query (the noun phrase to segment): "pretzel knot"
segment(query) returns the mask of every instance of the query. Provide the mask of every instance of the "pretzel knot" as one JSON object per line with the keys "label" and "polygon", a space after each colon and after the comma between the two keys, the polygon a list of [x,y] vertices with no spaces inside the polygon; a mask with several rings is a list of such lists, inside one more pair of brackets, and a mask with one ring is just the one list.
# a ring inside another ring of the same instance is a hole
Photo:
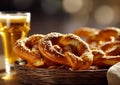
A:
{"label": "pretzel knot", "polygon": [[15,43],[14,50],[14,51],[18,56],[27,61],[28,64],[32,66],[39,66],[39,65],[44,63],[44,60],[43,62],[42,57],[38,49],[38,45],[37,47],[38,43],[38,41],[45,35],[37,34],[35,35],[31,35],[33,36],[23,38],[16,41],[18,42]]}
{"label": "pretzel knot", "polygon": [[100,44],[101,45],[106,42],[119,40],[120,33],[120,29],[118,28],[112,27],[108,27],[106,28],[105,28],[101,30],[97,33],[96,34],[91,36],[88,38],[87,38],[86,42],[90,44],[91,46],[93,43],[96,44],[97,48]]}
{"label": "pretzel knot", "polygon": [[89,48],[88,44],[85,42],[79,37],[73,34],[62,34],[54,32],[52,33],[50,33],[45,36],[41,39],[40,40],[38,46],[40,51],[43,56],[47,58],[47,59],[60,64],[64,65],[69,66],[73,69],[75,70],[79,70],[88,69],[91,65],[93,61],[93,56],[91,50]]}
{"label": "pretzel knot", "polygon": [[110,41],[108,42],[107,42],[103,44],[99,47],[101,49],[99,50],[93,50],[92,52],[94,56],[93,64],[101,67],[108,67],[113,65],[119,62],[120,62],[120,41],[113,41],[115,42]]}
{"label": "pretzel knot", "polygon": [[17,55],[18,56],[24,60],[28,61],[27,62],[27,66],[32,67],[47,67],[51,65],[57,65],[55,63],[50,61],[43,56],[39,50],[38,46],[39,40],[45,36],[46,35],[38,34],[33,34],[35,35],[31,35],[30,37],[23,38],[16,41],[18,42],[16,42],[14,47],[14,51]]}

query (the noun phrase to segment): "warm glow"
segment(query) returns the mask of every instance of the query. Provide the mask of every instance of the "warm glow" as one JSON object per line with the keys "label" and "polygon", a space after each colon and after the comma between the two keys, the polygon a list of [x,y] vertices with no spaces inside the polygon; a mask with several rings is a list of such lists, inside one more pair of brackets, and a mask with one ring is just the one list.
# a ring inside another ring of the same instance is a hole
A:
{"label": "warm glow", "polygon": [[115,17],[115,14],[113,8],[109,6],[102,6],[98,8],[95,13],[95,18],[97,23],[103,25],[108,25],[112,23]]}
{"label": "warm glow", "polygon": [[76,1],[70,0],[64,0],[63,3],[63,7],[66,12],[71,13],[75,13],[79,11],[82,7],[83,3],[83,0],[74,0]]}
{"label": "warm glow", "polygon": [[11,79],[11,75],[6,74],[6,75],[1,78],[5,80],[10,80]]}
{"label": "warm glow", "polygon": [[11,74],[5,73],[5,75],[1,78],[4,80],[10,80],[14,79],[14,75],[16,75],[16,72],[12,71],[14,72],[11,72]]}
{"label": "warm glow", "polygon": [[7,74],[10,74],[11,72],[11,68],[9,62],[8,64],[8,59],[6,57],[5,62],[5,69]]}

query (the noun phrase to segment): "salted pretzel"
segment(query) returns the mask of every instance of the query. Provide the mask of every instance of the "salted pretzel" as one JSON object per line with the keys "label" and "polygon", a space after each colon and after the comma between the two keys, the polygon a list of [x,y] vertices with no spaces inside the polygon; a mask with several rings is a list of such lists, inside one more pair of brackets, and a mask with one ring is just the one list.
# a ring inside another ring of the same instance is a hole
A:
{"label": "salted pretzel", "polygon": [[100,48],[100,49],[104,51],[106,55],[111,56],[116,56],[120,55],[120,41],[113,41],[115,42],[110,41],[108,42],[107,42],[101,45]]}
{"label": "salted pretzel", "polygon": [[39,46],[38,44],[40,52],[45,56],[43,57],[45,57],[50,60],[57,63],[68,66],[75,70],[79,70],[88,69],[91,65],[93,61],[93,56],[90,49],[89,48],[87,43],[85,42],[79,37],[73,34],[62,34],[54,32],[47,34],[44,38],[40,39]]}
{"label": "salted pretzel", "polygon": [[[36,34],[32,35],[28,37],[21,39],[20,39],[16,42],[14,47],[14,51],[18,56],[24,60],[28,61],[27,62],[27,64],[26,65],[30,67],[46,67],[58,65],[58,64],[47,59],[42,55],[38,48],[38,44],[40,39],[44,37],[46,35],[39,34]],[[57,48],[56,46],[55,48]]]}
{"label": "salted pretzel", "polygon": [[99,32],[99,29],[92,28],[88,27],[83,27],[76,29],[73,33],[76,35],[80,36],[82,38],[86,41],[88,37],[89,39],[89,36],[94,35]]}
{"label": "salted pretzel", "polygon": [[108,67],[113,65],[118,62],[120,62],[120,41],[113,41],[115,42],[110,41],[108,42],[107,42],[103,44],[100,46],[100,50],[98,50],[92,51],[92,52],[94,56],[94,58],[93,63],[98,66],[105,67],[105,66]]}
{"label": "salted pretzel", "polygon": [[39,66],[44,64],[44,62],[40,53],[37,47],[38,41],[45,35],[38,34],[34,34],[36,35],[33,35],[29,37],[24,38],[17,40],[17,42],[15,44],[14,48],[14,52],[21,58],[27,61],[27,63],[28,63],[34,66]]}
{"label": "salted pretzel", "polygon": [[88,38],[87,38],[86,42],[90,44],[91,46],[93,43],[97,45],[94,46],[98,46],[104,43],[105,42],[118,40],[120,35],[120,29],[115,27],[106,27],[108,28],[101,29],[99,32],[94,35],[93,35]]}

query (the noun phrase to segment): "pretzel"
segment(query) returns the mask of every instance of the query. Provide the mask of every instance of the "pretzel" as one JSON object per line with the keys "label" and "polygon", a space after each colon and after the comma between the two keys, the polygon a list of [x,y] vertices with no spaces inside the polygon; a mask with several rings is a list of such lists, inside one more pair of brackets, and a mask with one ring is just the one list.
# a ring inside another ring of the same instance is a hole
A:
{"label": "pretzel", "polygon": [[100,48],[100,49],[104,51],[107,56],[116,56],[120,55],[120,41],[113,41],[115,42],[110,41],[108,42],[107,42],[101,45]]}
{"label": "pretzel", "polygon": [[35,34],[29,37],[24,38],[17,40],[17,42],[15,44],[14,48],[14,52],[21,58],[27,61],[29,67],[30,66],[37,66],[35,67],[43,65],[44,63],[42,56],[39,51],[37,46],[38,42],[43,36],[44,35],[39,34]]}
{"label": "pretzel", "polygon": [[94,35],[99,32],[99,30],[94,28],[86,27],[80,27],[82,28],[78,28],[78,29],[74,31],[74,34],[79,36],[85,40],[86,41],[88,37],[89,39],[89,36]]}
{"label": "pretzel", "polygon": [[26,65],[30,67],[47,67],[55,65],[57,65],[57,63],[52,62],[44,57],[40,52],[38,48],[38,44],[40,39],[44,37],[46,35],[39,34],[36,34],[32,35],[29,37],[23,39],[19,39],[15,44],[14,48],[14,52],[21,58],[22,58],[22,59],[27,61],[27,64]]}
{"label": "pretzel", "polygon": [[118,62],[120,62],[120,41],[113,41],[115,42],[110,41],[108,42],[107,42],[103,44],[99,47],[101,49],[99,50],[95,50],[97,51],[93,50],[92,52],[94,56],[93,62],[95,66],[96,65],[102,67],[108,67],[113,65]]}
{"label": "pretzel", "polygon": [[85,42],[79,37],[73,34],[62,34],[54,32],[52,33],[50,33],[46,35],[46,36],[41,39],[40,40],[39,44],[38,46],[40,51],[44,57],[48,58],[47,59],[60,64],[65,65],[70,67],[74,70],[88,69],[91,65],[93,61],[93,56],[90,49],[89,48],[87,43]]}
{"label": "pretzel", "polygon": [[111,41],[115,41],[119,39],[120,33],[120,29],[118,28],[112,27],[108,27],[103,29],[102,29],[97,33],[96,34],[91,36],[88,38],[87,38],[86,42],[90,44],[91,45],[94,43],[96,47],[104,43],[105,42]]}

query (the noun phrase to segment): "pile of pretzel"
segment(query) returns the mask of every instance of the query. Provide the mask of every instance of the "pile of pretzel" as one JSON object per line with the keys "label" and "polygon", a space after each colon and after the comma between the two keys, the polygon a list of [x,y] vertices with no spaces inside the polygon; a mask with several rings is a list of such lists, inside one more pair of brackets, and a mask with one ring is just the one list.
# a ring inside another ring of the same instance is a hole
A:
{"label": "pile of pretzel", "polygon": [[74,33],[75,34],[81,37],[82,38],[88,43],[94,57],[93,58],[93,65],[101,67],[109,67],[113,65],[118,62],[120,62],[120,29],[115,27],[107,27],[102,29],[98,29],[92,28],[85,27],[77,29]]}
{"label": "pile of pretzel", "polygon": [[91,66],[94,66],[98,68],[105,67],[109,67],[120,61],[120,43],[119,39],[120,29],[118,28],[110,27],[103,29],[99,29],[83,27],[78,29],[73,33],[64,34],[55,32],[49,33],[45,35],[41,34],[35,34],[28,37],[17,40],[14,47],[14,52],[22,59],[27,61],[27,63],[26,65],[30,67],[43,68],[62,68],[74,70],[85,70],[90,69]]}

